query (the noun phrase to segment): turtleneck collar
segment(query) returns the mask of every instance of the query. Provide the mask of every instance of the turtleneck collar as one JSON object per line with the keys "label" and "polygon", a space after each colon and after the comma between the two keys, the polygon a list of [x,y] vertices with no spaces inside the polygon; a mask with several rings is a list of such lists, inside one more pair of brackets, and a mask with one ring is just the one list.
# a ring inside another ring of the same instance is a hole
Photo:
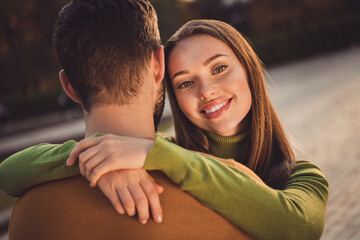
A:
{"label": "turtleneck collar", "polygon": [[242,161],[248,151],[249,145],[249,141],[247,141],[250,135],[250,131],[248,130],[244,132],[234,136],[226,137],[215,134],[217,133],[209,132],[205,131],[205,134],[208,138],[209,144],[211,148],[211,154],[218,157],[225,158],[230,158],[234,159],[239,162],[244,163]]}

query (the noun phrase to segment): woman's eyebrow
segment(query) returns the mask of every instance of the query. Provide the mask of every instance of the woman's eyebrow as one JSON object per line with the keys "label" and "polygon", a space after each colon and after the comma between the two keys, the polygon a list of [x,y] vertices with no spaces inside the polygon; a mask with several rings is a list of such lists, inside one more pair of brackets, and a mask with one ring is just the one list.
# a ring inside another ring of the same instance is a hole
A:
{"label": "woman's eyebrow", "polygon": [[180,71],[174,74],[174,75],[171,80],[173,81],[174,78],[181,75],[187,74],[190,72],[187,70],[183,70],[181,71]]}
{"label": "woman's eyebrow", "polygon": [[[205,66],[209,64],[216,59],[223,56],[228,57],[230,56],[223,54],[217,54],[213,56],[204,61],[203,65]],[[174,74],[174,75],[171,80],[172,82],[174,78],[181,75],[187,74],[190,72],[187,70],[184,70],[180,71]]]}
{"label": "woman's eyebrow", "polygon": [[228,57],[228,55],[222,54],[217,54],[213,56],[204,61],[203,65],[205,66],[209,64],[214,60],[217,58],[224,56]]}

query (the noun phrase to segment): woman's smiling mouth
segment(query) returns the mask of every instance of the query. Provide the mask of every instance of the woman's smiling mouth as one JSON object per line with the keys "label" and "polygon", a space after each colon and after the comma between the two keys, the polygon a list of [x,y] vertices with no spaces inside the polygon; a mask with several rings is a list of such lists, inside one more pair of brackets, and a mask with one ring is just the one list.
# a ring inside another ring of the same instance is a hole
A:
{"label": "woman's smiling mouth", "polygon": [[205,105],[200,111],[200,113],[204,115],[206,118],[210,119],[214,119],[219,117],[224,114],[226,110],[228,110],[231,104],[232,98],[229,98],[231,99],[224,100],[220,102],[216,100],[215,101]]}

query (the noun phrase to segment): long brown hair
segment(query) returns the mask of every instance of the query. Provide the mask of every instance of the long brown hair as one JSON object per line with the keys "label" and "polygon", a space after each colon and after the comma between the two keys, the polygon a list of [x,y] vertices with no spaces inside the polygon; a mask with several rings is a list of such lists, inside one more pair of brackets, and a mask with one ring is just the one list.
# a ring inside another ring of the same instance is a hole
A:
{"label": "long brown hair", "polygon": [[191,36],[198,34],[207,34],[220,40],[229,46],[233,51],[246,71],[250,90],[252,94],[252,105],[247,117],[250,122],[250,147],[245,164],[257,174],[265,183],[271,187],[279,189],[283,188],[291,173],[294,166],[294,155],[280,122],[271,103],[266,90],[264,76],[265,70],[262,63],[246,39],[234,28],[228,24],[217,20],[193,20],[183,25],[167,42],[165,49],[166,68],[165,79],[174,119],[177,119],[174,123],[177,143],[181,146],[188,149],[209,153],[211,154],[211,150],[206,136],[203,130],[194,125],[184,114],[179,107],[172,85],[168,70],[168,63],[169,55],[177,43]]}

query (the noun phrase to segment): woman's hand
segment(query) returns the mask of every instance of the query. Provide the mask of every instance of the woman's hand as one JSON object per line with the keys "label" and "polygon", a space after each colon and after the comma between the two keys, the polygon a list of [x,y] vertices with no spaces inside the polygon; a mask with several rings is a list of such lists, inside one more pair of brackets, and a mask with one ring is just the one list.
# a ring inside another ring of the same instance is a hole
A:
{"label": "woman's hand", "polygon": [[156,184],[153,178],[143,169],[136,169],[134,170],[119,170],[110,172],[103,175],[99,180],[98,185],[101,190],[109,199],[116,210],[121,214],[127,213],[129,216],[133,216],[137,210],[139,223],[145,224],[149,218],[149,204],[154,221],[158,223],[162,222],[162,209],[160,204],[159,195],[164,189],[160,185]]}
{"label": "woman's hand", "polygon": [[81,174],[89,180],[91,186],[96,186],[97,181],[102,175],[111,171],[125,169],[137,169],[143,167],[147,156],[155,142],[153,140],[129,137],[112,135],[111,133],[103,136],[85,139],[79,142],[79,143],[72,151],[67,162],[68,166],[73,165],[78,158],[79,160],[79,167]]}

